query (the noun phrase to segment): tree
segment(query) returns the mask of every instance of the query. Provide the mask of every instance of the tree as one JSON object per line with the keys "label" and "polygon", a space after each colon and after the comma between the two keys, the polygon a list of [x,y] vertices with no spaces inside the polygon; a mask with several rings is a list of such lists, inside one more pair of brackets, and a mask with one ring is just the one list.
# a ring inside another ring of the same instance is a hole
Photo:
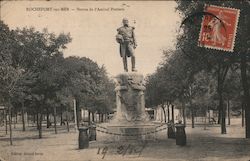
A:
{"label": "tree", "polygon": [[[96,112],[106,114],[110,112],[114,106],[115,99],[114,94],[114,82],[108,78],[106,71],[104,66],[100,67],[95,62],[87,58],[73,57],[63,58],[63,51],[68,43],[72,40],[69,34],[62,33],[58,35],[51,33],[46,29],[42,31],[37,31],[33,28],[27,28],[11,30],[0,20],[0,41],[4,44],[0,46],[1,51],[0,60],[0,93],[1,103],[10,109],[8,109],[9,114],[10,142],[12,144],[11,116],[13,111],[22,113],[23,130],[25,130],[24,112],[32,113],[36,117],[37,127],[39,134],[39,138],[42,138],[42,125],[43,113],[48,115],[53,112],[55,133],[57,133],[56,120],[58,110],[62,116],[63,111],[69,111],[73,99],[77,100],[78,127],[80,118],[79,111],[82,107],[94,113]],[[67,118],[67,128],[69,132],[69,124]],[[49,125],[48,120],[47,116],[47,125]]]}
{"label": "tree", "polygon": [[0,22],[0,30],[1,28],[0,37],[1,44],[0,57],[0,96],[2,97],[2,101],[5,106],[8,107],[9,123],[10,144],[12,145],[12,108],[11,97],[12,97],[15,90],[16,84],[22,74],[22,68],[13,66],[14,63],[12,57],[16,44],[15,40],[13,38],[14,34],[12,30],[11,32],[8,27],[1,20]]}
{"label": "tree", "polygon": [[[44,111],[47,100],[55,98],[56,94],[55,93],[64,85],[65,75],[60,65],[64,59],[62,55],[62,51],[66,48],[66,44],[71,41],[70,35],[60,34],[57,36],[52,33],[48,33],[47,29],[45,29],[41,32],[35,31],[35,28],[24,28],[22,29],[18,29],[14,31],[14,38],[17,45],[13,49],[16,51],[12,55],[12,64],[13,68],[18,69],[23,73],[24,78],[20,82],[17,87],[21,89],[26,88],[25,93],[21,94],[16,90],[17,95],[27,95],[20,99],[22,100],[26,98],[25,97],[29,98],[32,106],[28,107],[37,107],[37,112],[38,120],[37,120],[39,132],[39,138],[43,137],[42,136],[42,115]],[[32,82],[28,77],[32,76]]]}
{"label": "tree", "polygon": [[[243,87],[246,103],[248,95],[248,87],[246,83],[248,79],[247,77],[245,68],[247,68],[244,64],[248,61],[248,57],[246,54],[248,49],[247,44],[239,45],[242,42],[247,42],[249,39],[249,31],[244,27],[250,24],[245,20],[249,13],[250,4],[245,1],[208,1],[199,1],[191,3],[187,1],[177,1],[177,10],[181,12],[184,17],[188,17],[196,12],[204,11],[203,10],[205,3],[210,4],[228,7],[239,8],[241,11],[241,16],[240,16],[234,53],[230,53],[221,51],[211,50],[197,47],[196,42],[198,39],[198,35],[200,27],[201,21],[201,17],[193,17],[193,21],[190,21],[183,26],[183,32],[178,39],[177,46],[183,50],[185,54],[189,55],[190,57],[194,58],[193,63],[197,60],[211,67],[213,66],[216,67],[218,82],[218,89],[219,103],[219,109],[221,116],[221,132],[226,134],[225,121],[225,109],[223,103],[223,97],[224,83],[228,70],[232,64],[237,63],[241,63],[242,79]],[[246,127],[246,138],[250,137],[250,126]],[[250,125],[250,121],[246,115],[246,120],[249,121],[248,125]],[[248,113],[248,107],[245,112]],[[247,102],[246,106],[249,106]]]}
{"label": "tree", "polygon": [[[146,106],[151,107],[155,107],[159,105],[161,105],[162,111],[163,109],[164,116],[164,120],[165,124],[167,122],[166,117],[165,104],[164,91],[162,84],[163,83],[160,76],[159,72],[158,72],[157,72],[152,75],[148,76],[146,80],[146,90],[145,92]],[[159,69],[157,70],[159,71]],[[169,120],[169,117],[168,118]]]}
{"label": "tree", "polygon": [[146,83],[146,102],[148,106],[154,106],[161,105],[161,107],[164,113],[165,123],[166,121],[166,115],[165,106],[167,106],[168,112],[168,122],[170,121],[169,108],[171,105],[172,107],[172,119],[174,119],[173,112],[174,102],[180,97],[183,92],[185,85],[185,84],[190,78],[187,74],[183,64],[185,60],[183,62],[182,55],[179,54],[178,51],[166,51],[164,52],[165,58],[165,62],[162,63],[154,74],[148,77]]}
{"label": "tree", "polygon": [[[104,67],[99,67],[96,63],[89,59],[84,57],[80,58],[81,57],[74,57],[72,56],[65,59],[65,71],[69,80],[67,87],[70,96],[76,99],[77,113],[77,125],[79,128],[80,114],[80,109],[82,108],[86,109],[91,113],[93,118],[95,112],[106,113],[110,111],[114,106],[114,101],[115,103],[114,96],[114,84],[107,76],[106,71]],[[89,118],[89,124],[90,122],[90,116]]]}

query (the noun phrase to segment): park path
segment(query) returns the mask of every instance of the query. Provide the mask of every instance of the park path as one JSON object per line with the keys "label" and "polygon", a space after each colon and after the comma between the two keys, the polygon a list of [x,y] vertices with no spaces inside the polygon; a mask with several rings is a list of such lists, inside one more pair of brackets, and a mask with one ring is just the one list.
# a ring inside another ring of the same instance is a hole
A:
{"label": "park path", "polygon": [[212,160],[221,161],[221,160],[244,161],[250,160],[250,140],[244,139],[244,129],[240,125],[240,118],[232,121],[233,125],[227,126],[228,133],[223,135],[220,134],[220,127],[217,125],[207,127],[205,131],[203,126],[198,126],[193,129],[189,126],[186,128],[187,138],[187,147],[175,146],[175,139],[167,139],[166,130],[157,133],[157,140],[144,143],[135,141],[133,142],[113,142],[107,141],[108,136],[109,135],[97,132],[97,141],[91,141],[88,149],[77,150],[77,143],[78,133],[71,129],[71,132],[68,133],[64,127],[59,127],[57,136],[54,133],[53,128],[44,131],[44,139],[37,139],[37,132],[34,127],[29,127],[29,131],[23,133],[18,127],[14,132],[14,145],[9,147],[8,137],[3,135],[3,128],[0,132],[0,157],[7,161],[90,161],[103,160],[108,161],[112,160],[117,161],[119,160],[138,161],[144,160],[149,161],[164,161],[162,160],[171,161],[187,160],[194,161],[208,161]]}

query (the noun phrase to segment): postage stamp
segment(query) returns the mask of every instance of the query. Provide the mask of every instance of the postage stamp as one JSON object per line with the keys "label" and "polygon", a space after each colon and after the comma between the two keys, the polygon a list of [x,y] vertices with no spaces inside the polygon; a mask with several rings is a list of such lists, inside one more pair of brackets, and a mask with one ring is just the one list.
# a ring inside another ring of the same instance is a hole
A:
{"label": "postage stamp", "polygon": [[198,42],[198,46],[202,47],[233,52],[235,39],[237,31],[238,20],[240,15],[240,10],[238,9],[224,7],[211,5],[206,5],[204,11],[205,12],[211,13],[211,15],[206,14],[203,18],[201,26],[199,38]]}

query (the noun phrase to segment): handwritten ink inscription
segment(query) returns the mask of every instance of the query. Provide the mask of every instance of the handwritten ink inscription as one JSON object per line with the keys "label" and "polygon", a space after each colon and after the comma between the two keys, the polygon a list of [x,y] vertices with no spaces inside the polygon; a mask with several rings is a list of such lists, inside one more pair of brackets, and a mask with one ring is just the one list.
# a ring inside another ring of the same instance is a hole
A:
{"label": "handwritten ink inscription", "polygon": [[[139,157],[141,154],[143,150],[146,146],[146,143],[145,143],[141,145],[134,145],[130,144],[124,145],[120,145],[116,147],[115,148],[115,154],[123,156],[128,155],[133,155],[133,156],[135,155]],[[101,155],[103,160],[105,157],[108,153],[109,152],[114,150],[114,149],[108,146],[103,146],[105,147],[99,147],[97,151],[97,155]]]}

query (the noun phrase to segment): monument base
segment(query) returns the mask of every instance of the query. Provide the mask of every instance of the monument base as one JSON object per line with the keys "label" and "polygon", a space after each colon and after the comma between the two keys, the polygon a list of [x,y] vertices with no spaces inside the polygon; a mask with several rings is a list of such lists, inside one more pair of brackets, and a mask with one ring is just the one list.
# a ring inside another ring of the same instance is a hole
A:
{"label": "monument base", "polygon": [[155,132],[156,128],[154,124],[144,124],[132,125],[134,124],[128,125],[114,125],[116,124],[107,126],[108,131],[109,133],[113,133],[115,137],[112,138],[113,141],[132,141],[139,140],[137,141],[150,140],[155,140]]}
{"label": "monument base", "polygon": [[150,140],[155,139],[155,132],[156,128],[154,124],[150,123],[148,114],[145,110],[145,102],[144,93],[145,89],[143,75],[139,73],[135,72],[125,72],[117,75],[116,78],[116,89],[115,87],[116,95],[116,105],[117,109],[114,118],[110,123],[107,128],[109,133],[113,134],[112,140],[116,141],[141,140]]}

